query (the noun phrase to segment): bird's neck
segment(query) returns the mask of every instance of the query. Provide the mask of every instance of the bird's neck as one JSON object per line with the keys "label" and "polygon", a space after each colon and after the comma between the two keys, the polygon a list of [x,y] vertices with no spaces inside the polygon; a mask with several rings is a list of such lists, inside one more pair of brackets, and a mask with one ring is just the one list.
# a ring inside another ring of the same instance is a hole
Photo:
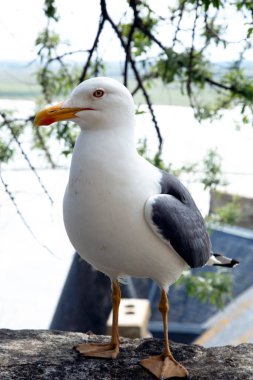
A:
{"label": "bird's neck", "polygon": [[106,166],[109,162],[112,165],[116,161],[125,161],[131,159],[137,155],[136,149],[134,129],[126,129],[120,130],[116,128],[103,130],[101,129],[93,129],[82,130],[77,140],[74,151],[72,161],[79,161],[86,165],[90,162],[94,164],[103,165],[103,161]]}

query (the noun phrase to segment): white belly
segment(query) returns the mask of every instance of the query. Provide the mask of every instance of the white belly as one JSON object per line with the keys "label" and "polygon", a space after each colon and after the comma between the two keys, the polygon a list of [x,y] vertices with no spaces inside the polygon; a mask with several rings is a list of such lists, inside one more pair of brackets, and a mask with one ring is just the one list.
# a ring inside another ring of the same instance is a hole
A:
{"label": "white belly", "polygon": [[164,244],[151,230],[144,219],[144,206],[147,199],[153,194],[159,193],[160,189],[159,183],[160,173],[154,168],[136,155],[128,162],[111,161],[110,166],[98,157],[92,162],[87,161],[86,151],[78,154],[74,154],[69,182],[64,199],[64,221],[69,238],[80,256],[99,270],[114,278],[125,275],[151,278],[163,286],[173,283],[180,275],[186,266],[184,261]]}

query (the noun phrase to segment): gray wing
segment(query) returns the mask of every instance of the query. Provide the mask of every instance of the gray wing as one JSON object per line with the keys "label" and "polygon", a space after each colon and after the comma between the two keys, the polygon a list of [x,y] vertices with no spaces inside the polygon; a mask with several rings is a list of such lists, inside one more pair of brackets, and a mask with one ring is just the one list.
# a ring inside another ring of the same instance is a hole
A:
{"label": "gray wing", "polygon": [[145,213],[146,221],[154,232],[166,243],[172,246],[175,251],[182,257],[189,266],[193,268],[205,265],[211,255],[211,245],[208,233],[206,229],[204,221],[199,211],[187,189],[173,176],[162,171],[161,186],[161,194],[155,195],[148,199],[145,206]]}

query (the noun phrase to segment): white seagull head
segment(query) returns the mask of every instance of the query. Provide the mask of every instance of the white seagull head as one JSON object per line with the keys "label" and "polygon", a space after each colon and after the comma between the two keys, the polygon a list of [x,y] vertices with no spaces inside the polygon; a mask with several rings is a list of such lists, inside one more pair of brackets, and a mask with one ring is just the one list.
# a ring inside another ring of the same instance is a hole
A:
{"label": "white seagull head", "polygon": [[134,124],[134,117],[135,109],[133,99],[128,89],[119,82],[113,79],[105,77],[98,77],[89,79],[79,84],[73,91],[67,100],[55,106],[44,109],[37,114],[34,122],[36,126],[43,125],[48,125],[60,120],[71,120],[78,124],[82,129],[103,128],[130,127]]}

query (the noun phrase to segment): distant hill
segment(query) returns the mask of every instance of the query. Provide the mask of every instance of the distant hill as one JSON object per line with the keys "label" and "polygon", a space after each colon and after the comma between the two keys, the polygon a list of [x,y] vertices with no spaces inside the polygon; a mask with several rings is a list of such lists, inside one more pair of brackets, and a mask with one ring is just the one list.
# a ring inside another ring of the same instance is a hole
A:
{"label": "distant hill", "polygon": [[[41,94],[41,89],[36,80],[36,74],[39,68],[38,62],[8,61],[0,61],[0,98],[17,99],[34,99]],[[175,82],[166,86],[159,80],[153,80],[151,89],[149,91],[151,98],[154,104],[189,105],[189,102],[187,96],[181,93],[180,85]],[[105,62],[105,74],[116,79],[121,77],[124,65],[122,62]],[[217,77],[223,74],[230,67],[231,63],[229,62],[221,62],[217,63],[214,63],[214,71]],[[204,100],[212,100],[215,92],[208,88],[203,94]],[[244,67],[248,75],[253,75],[253,66],[252,62],[246,61]],[[145,101],[139,92],[135,98],[136,103],[142,103]],[[70,62],[71,65],[80,66],[81,70],[81,63],[77,62]],[[131,83],[131,79],[130,80],[130,88],[134,86],[134,82]],[[130,70],[130,77],[133,80],[133,75]]]}
{"label": "distant hill", "polygon": [[40,87],[36,81],[36,72],[38,68],[37,63],[32,63],[13,61],[0,61],[0,98],[11,98],[25,99],[27,98],[32,99],[40,94]]}
{"label": "distant hill", "polygon": [[[26,99],[33,99],[41,94],[41,89],[36,80],[36,74],[39,69],[39,64],[36,62],[8,61],[0,61],[0,98],[6,98],[15,99],[19,98]],[[123,69],[123,64],[115,62],[108,62],[106,65],[106,75],[116,78],[120,76]],[[81,71],[81,63],[75,62],[69,62],[77,67],[80,66]]]}

